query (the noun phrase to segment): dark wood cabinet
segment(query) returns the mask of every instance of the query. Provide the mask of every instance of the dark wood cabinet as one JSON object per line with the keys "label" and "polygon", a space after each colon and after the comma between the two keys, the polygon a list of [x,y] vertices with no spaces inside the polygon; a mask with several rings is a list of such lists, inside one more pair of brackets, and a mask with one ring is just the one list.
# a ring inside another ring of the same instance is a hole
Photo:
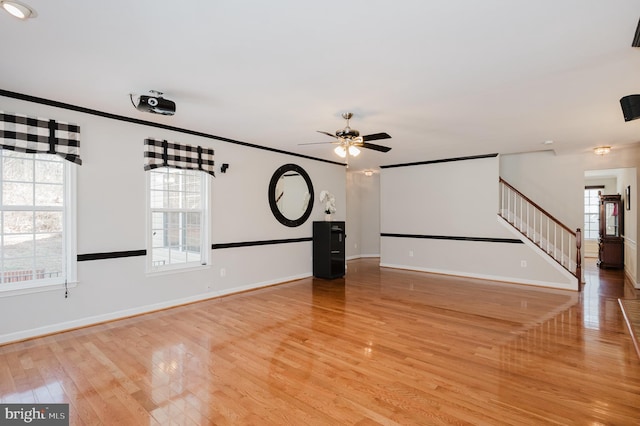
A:
{"label": "dark wood cabinet", "polygon": [[314,277],[331,279],[341,277],[345,275],[345,237],[345,221],[325,221],[323,222],[313,222],[313,273]]}
{"label": "dark wood cabinet", "polygon": [[623,234],[624,216],[623,218],[624,209],[620,195],[604,195],[600,194],[600,201],[599,224],[599,253],[598,266],[602,268],[624,268],[624,241]]}

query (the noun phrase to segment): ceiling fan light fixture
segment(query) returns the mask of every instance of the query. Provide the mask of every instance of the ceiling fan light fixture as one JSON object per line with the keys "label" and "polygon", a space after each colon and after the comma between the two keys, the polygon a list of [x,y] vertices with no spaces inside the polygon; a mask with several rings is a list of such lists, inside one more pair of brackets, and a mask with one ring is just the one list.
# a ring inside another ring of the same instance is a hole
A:
{"label": "ceiling fan light fixture", "polygon": [[594,153],[597,155],[603,156],[610,153],[611,149],[611,147],[609,146],[599,146],[595,148],[594,149]]}
{"label": "ceiling fan light fixture", "polygon": [[2,7],[6,12],[19,19],[24,20],[29,18],[33,18],[37,16],[36,12],[30,7],[20,2],[12,0],[4,0],[0,2]]}
{"label": "ceiling fan light fixture", "polygon": [[337,146],[334,150],[335,153],[342,158],[345,158],[347,154],[347,152],[344,146]]}
{"label": "ceiling fan light fixture", "polygon": [[[334,150],[335,154],[340,156],[341,158],[345,158],[349,155],[356,158],[361,152],[360,148],[363,148],[387,153],[392,148],[371,143],[369,141],[392,138],[385,132],[364,135],[361,137],[359,131],[349,127],[349,119],[354,115],[351,113],[344,113],[343,118],[347,120],[346,126],[342,129],[338,130],[334,133],[318,130],[318,132],[336,139],[332,142],[318,142],[321,143],[330,143],[338,146]],[[317,143],[303,143],[297,145],[311,145]]]}

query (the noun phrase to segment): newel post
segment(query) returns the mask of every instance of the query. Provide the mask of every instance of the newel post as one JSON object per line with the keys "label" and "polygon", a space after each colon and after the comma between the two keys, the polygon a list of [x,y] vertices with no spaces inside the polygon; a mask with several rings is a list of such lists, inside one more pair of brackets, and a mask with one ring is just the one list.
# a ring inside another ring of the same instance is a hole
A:
{"label": "newel post", "polygon": [[581,264],[581,244],[582,240],[581,233],[581,229],[577,227],[576,234],[576,275],[578,279],[578,291],[581,291],[581,281],[582,277]]}

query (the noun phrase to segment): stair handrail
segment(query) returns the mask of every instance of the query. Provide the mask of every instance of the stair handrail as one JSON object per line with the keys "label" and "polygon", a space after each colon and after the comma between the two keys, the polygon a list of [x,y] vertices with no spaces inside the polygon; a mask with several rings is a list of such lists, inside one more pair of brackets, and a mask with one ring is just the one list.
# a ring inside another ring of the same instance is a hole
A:
{"label": "stair handrail", "polygon": [[499,182],[504,184],[523,198],[529,203],[543,213],[548,217],[575,237],[577,232],[571,229],[540,206],[510,184],[501,177],[500,176]]}
{"label": "stair handrail", "polygon": [[[565,266],[554,257],[556,256],[550,256],[556,261],[578,279],[578,291],[581,291],[582,270],[581,263],[581,243],[582,237],[580,228],[577,228],[575,232],[536,203],[501,177],[499,177],[499,182],[505,186],[528,203],[530,205],[541,213],[558,226],[566,231],[571,236],[575,237],[576,251],[576,268],[575,272]],[[514,225],[515,228],[522,232]]]}

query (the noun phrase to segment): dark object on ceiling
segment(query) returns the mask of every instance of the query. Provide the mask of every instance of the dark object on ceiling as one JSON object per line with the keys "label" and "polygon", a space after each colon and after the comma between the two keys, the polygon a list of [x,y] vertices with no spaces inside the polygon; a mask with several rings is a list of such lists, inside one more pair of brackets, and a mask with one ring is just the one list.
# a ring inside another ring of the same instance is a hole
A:
{"label": "dark object on ceiling", "polygon": [[135,108],[139,111],[171,116],[175,114],[176,108],[175,102],[162,97],[162,92],[151,90],[152,95],[142,95],[138,97],[137,103],[134,101],[133,94],[130,94],[131,101]]}
{"label": "dark object on ceiling", "polygon": [[624,119],[626,122],[640,118],[640,96],[638,94],[625,96],[619,100],[623,111]]}

